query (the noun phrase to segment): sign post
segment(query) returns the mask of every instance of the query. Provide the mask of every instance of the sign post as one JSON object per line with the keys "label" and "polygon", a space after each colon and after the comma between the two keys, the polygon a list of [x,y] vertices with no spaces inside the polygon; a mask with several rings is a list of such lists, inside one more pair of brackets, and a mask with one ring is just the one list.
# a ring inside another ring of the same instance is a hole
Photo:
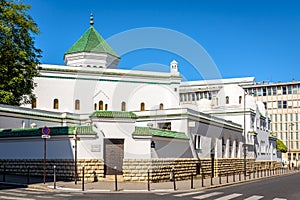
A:
{"label": "sign post", "polygon": [[44,141],[44,167],[43,165],[44,171],[43,182],[45,185],[46,179],[46,139],[50,139],[50,128],[46,126],[45,125],[42,129],[42,135],[41,137]]}

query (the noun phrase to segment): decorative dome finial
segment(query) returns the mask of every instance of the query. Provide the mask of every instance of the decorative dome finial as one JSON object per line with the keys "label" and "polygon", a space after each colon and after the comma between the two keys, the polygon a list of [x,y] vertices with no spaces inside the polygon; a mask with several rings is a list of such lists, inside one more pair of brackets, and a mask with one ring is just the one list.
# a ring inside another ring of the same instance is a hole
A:
{"label": "decorative dome finial", "polygon": [[93,22],[94,17],[93,19],[93,13],[91,13],[90,16],[90,25],[93,26],[94,24],[94,20]]}

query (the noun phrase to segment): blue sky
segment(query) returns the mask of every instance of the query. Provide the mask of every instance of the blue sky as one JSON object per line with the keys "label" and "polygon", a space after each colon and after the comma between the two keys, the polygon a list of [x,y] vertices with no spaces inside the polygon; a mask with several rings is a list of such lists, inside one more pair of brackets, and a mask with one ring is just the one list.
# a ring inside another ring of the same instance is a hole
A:
{"label": "blue sky", "polygon": [[[72,45],[89,27],[89,16],[90,12],[94,13],[95,28],[105,39],[128,30],[146,27],[157,27],[171,29],[187,36],[199,43],[208,53],[216,65],[222,78],[252,76],[256,77],[256,81],[269,81],[273,82],[282,81],[300,80],[300,2],[288,0],[283,1],[269,0],[159,0],[144,1],[136,0],[118,1],[114,0],[22,0],[33,7],[29,12],[38,25],[41,31],[40,35],[35,36],[36,46],[43,50],[42,64],[64,64],[63,55]],[[178,60],[180,72],[184,74],[184,79],[193,80],[215,77],[202,76],[194,71],[195,66],[184,57],[175,53],[159,49],[147,49],[133,51],[123,55],[119,65],[123,69],[136,69],[141,65],[149,65],[149,63],[158,63],[153,69],[165,71],[159,68],[160,65],[167,65],[174,59]],[[183,49],[187,52],[191,49]]]}

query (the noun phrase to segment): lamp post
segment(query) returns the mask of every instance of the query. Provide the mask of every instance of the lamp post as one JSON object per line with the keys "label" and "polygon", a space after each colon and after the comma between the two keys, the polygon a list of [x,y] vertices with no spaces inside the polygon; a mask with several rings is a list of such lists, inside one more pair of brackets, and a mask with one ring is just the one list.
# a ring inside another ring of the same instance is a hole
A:
{"label": "lamp post", "polygon": [[244,113],[243,111],[244,117],[244,137],[243,152],[244,158],[243,162],[244,166],[244,177],[246,177],[246,96],[247,92],[245,90],[244,92]]}
{"label": "lamp post", "polygon": [[78,173],[77,172],[77,140],[78,140],[77,136],[78,132],[77,133],[77,128],[75,128],[74,133],[74,152],[75,156],[74,154],[75,170],[74,168],[75,172],[75,178],[74,176],[75,180],[75,184],[77,184]]}
{"label": "lamp post", "polygon": [[291,123],[289,125],[290,128],[287,130],[291,132],[288,133],[288,163],[289,161],[288,166],[290,170],[291,168],[291,139],[290,139],[292,132],[292,126],[295,124]]}

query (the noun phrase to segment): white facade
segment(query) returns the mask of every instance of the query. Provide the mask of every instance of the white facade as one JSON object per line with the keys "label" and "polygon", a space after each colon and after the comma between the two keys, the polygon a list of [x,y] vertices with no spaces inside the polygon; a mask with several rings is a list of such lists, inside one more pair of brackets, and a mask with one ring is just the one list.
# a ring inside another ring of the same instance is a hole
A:
{"label": "white facade", "polygon": [[[40,66],[39,76],[34,79],[37,86],[34,90],[35,97],[31,104],[19,109],[0,105],[0,118],[7,122],[0,124],[0,128],[25,128],[34,123],[37,127],[50,126],[58,126],[91,125],[97,134],[81,138],[78,144],[78,158],[95,158],[107,160],[108,151],[112,151],[110,144],[119,145],[122,150],[119,159],[182,158],[209,158],[213,156],[217,158],[243,158],[243,146],[245,142],[243,136],[243,127],[245,127],[246,135],[246,143],[258,148],[259,155],[248,148],[249,157],[255,157],[259,159],[268,159],[269,157],[262,155],[272,149],[268,139],[269,135],[267,123],[262,126],[257,124],[268,120],[265,110],[254,101],[251,97],[247,96],[245,108],[238,96],[243,96],[244,92],[241,88],[231,84],[239,80],[224,80],[225,87],[217,81],[208,81],[204,83],[200,81],[182,83],[177,61],[170,62],[170,72],[154,72],[117,69],[119,58],[110,52],[76,51],[81,46],[77,47],[76,43],[65,55],[66,66],[45,64]],[[50,157],[63,158],[72,158],[74,154],[74,140],[70,137],[53,137],[53,141],[49,142],[49,147],[54,149]],[[11,147],[15,148],[19,145],[23,148],[27,148],[28,152],[23,154],[19,149],[3,156],[8,157],[28,156],[32,152],[30,158],[40,157],[40,153],[35,152],[41,145],[39,139],[32,138],[31,142],[18,138]],[[121,115],[128,112],[137,114],[137,118],[114,116],[108,117],[105,115],[115,113]],[[8,140],[4,139],[0,141],[2,146],[8,149]],[[253,78],[245,78],[245,84],[250,84]],[[142,133],[138,133],[139,127],[147,128]],[[7,109],[15,109],[14,113],[8,114]],[[246,126],[243,125],[243,118],[245,112]],[[227,96],[230,100],[228,104],[226,100]],[[258,146],[254,146],[256,138]],[[102,115],[95,117],[95,113]],[[153,131],[149,135],[147,131]],[[263,149],[262,140],[265,145]],[[63,155],[58,153],[64,151]],[[95,34],[95,30],[90,28]],[[254,122],[250,123],[254,117]]]}
{"label": "white facade", "polygon": [[268,115],[263,103],[256,101],[254,97],[245,93],[244,89],[236,83],[242,83],[245,85],[251,84],[254,80],[251,78],[245,78],[243,79],[231,79],[211,80],[206,82],[202,81],[190,82],[183,83],[180,89],[180,93],[181,105],[185,107],[191,107],[205,113],[241,124],[245,131],[243,135],[246,141],[247,147],[247,152],[246,157],[255,158],[258,160],[277,160],[277,152],[276,147],[270,139],[273,140],[270,136],[270,128]]}
{"label": "white facade", "polygon": [[[179,106],[179,97],[178,92],[181,77],[171,75],[171,73],[154,72],[106,69],[97,69],[85,67],[77,67],[50,65],[42,65],[41,75],[35,79],[37,86],[34,91],[36,98],[36,109],[61,112],[67,112],[79,114],[89,114],[96,110],[109,110],[122,111],[122,102],[125,102],[125,111],[141,110],[141,104],[144,103],[144,110],[158,109],[160,104],[165,108],[173,108]],[[55,101],[59,101],[57,107],[54,106]],[[79,107],[76,108],[76,101],[79,101]],[[27,105],[29,108],[31,105]]]}

